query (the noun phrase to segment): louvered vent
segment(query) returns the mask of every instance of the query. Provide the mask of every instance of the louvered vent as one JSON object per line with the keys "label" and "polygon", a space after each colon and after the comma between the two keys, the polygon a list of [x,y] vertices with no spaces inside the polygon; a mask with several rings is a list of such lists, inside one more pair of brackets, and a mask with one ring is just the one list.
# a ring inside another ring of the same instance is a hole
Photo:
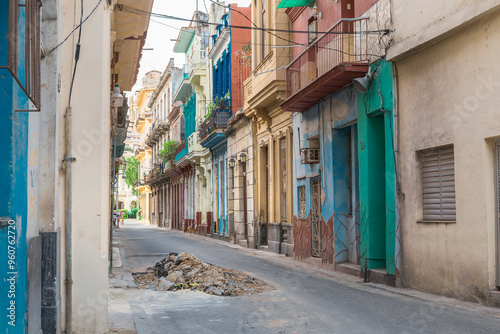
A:
{"label": "louvered vent", "polygon": [[422,176],[423,212],[423,219],[429,221],[456,221],[455,175],[454,164],[454,156],[453,145],[440,148],[421,151]]}

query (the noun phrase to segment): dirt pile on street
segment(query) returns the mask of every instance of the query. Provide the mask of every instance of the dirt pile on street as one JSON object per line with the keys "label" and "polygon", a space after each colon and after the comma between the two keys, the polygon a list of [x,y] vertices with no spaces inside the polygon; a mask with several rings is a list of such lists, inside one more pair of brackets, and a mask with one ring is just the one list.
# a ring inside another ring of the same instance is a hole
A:
{"label": "dirt pile on street", "polygon": [[201,262],[195,255],[186,253],[170,253],[168,256],[159,262],[153,267],[147,268],[146,272],[133,274],[135,280],[139,288],[146,289],[153,289],[158,291],[197,290],[202,291],[208,294],[222,296],[236,296],[259,293],[271,289],[270,285],[263,281],[240,271],[220,267],[207,263]]}

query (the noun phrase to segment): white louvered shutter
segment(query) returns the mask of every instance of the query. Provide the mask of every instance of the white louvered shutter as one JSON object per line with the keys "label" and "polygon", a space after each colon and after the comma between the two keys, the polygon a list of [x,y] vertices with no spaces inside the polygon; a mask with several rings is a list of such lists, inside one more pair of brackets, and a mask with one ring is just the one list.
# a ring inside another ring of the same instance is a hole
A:
{"label": "white louvered shutter", "polygon": [[453,146],[448,146],[440,148],[423,151],[421,156],[422,168],[422,182],[423,204],[423,219],[433,221],[456,221],[455,177],[454,164],[454,157]]}

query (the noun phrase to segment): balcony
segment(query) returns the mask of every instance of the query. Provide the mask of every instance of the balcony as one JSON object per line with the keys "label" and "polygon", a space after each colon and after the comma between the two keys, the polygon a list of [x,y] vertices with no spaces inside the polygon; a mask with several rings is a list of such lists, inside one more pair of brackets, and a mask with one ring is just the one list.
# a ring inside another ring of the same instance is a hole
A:
{"label": "balcony", "polygon": [[204,122],[199,125],[198,132],[200,143],[203,147],[212,149],[224,140],[226,137],[223,132],[227,128],[228,122],[231,116],[231,111],[227,110],[216,110],[210,114]]}
{"label": "balcony", "polygon": [[284,111],[299,112],[304,111],[322,99],[351,83],[353,79],[364,76],[368,70],[369,62],[367,52],[367,36],[365,32],[367,28],[367,18],[359,18],[355,19],[342,19],[315,40],[313,44],[308,47],[295,58],[286,70],[286,100],[280,105]]}
{"label": "balcony", "polygon": [[173,166],[173,163],[169,162],[165,163],[158,163],[154,164],[152,170],[151,168],[150,172],[146,174],[145,182],[150,185],[156,184],[161,182],[164,181],[166,173],[165,173],[169,168]]}
{"label": "balcony", "polygon": [[174,86],[174,101],[181,101],[183,97],[189,93],[191,89],[191,85],[189,83],[189,72],[188,65],[183,65],[182,70],[182,71],[176,82]]}
{"label": "balcony", "polygon": [[153,147],[164,134],[168,131],[169,131],[169,124],[166,122],[162,120],[156,120],[152,127],[151,127],[150,131],[146,140],[146,145],[150,147]]}

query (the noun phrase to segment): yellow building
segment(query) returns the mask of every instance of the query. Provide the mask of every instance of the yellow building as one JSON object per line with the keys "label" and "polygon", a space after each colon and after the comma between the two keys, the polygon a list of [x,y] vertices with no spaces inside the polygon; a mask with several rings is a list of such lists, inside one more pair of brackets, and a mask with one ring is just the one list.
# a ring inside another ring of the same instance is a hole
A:
{"label": "yellow building", "polygon": [[134,123],[133,128],[139,135],[139,144],[135,151],[135,157],[140,161],[140,177],[137,183],[136,189],[139,193],[139,209],[141,213],[142,220],[151,224],[151,189],[147,182],[147,176],[152,167],[152,152],[151,147],[148,147],[146,143],[151,126],[151,110],[147,107],[152,94],[158,85],[161,74],[159,71],[150,71],[144,76],[141,89],[135,92],[129,101],[130,115],[130,120]]}
{"label": "yellow building", "polygon": [[[285,71],[283,67],[289,64],[291,57],[290,48],[284,47],[289,45],[290,36],[288,32],[273,32],[257,30],[252,31],[252,75],[245,82],[245,114],[252,122],[254,136],[253,149],[254,176],[255,180],[254,195],[255,200],[254,227],[253,231],[256,244],[261,247],[267,247],[273,252],[293,255],[292,204],[292,122],[291,113],[282,111],[280,105],[285,99]],[[287,30],[289,21],[284,9],[277,9],[280,0],[258,2],[252,9],[252,19],[258,26],[266,29]]]}

